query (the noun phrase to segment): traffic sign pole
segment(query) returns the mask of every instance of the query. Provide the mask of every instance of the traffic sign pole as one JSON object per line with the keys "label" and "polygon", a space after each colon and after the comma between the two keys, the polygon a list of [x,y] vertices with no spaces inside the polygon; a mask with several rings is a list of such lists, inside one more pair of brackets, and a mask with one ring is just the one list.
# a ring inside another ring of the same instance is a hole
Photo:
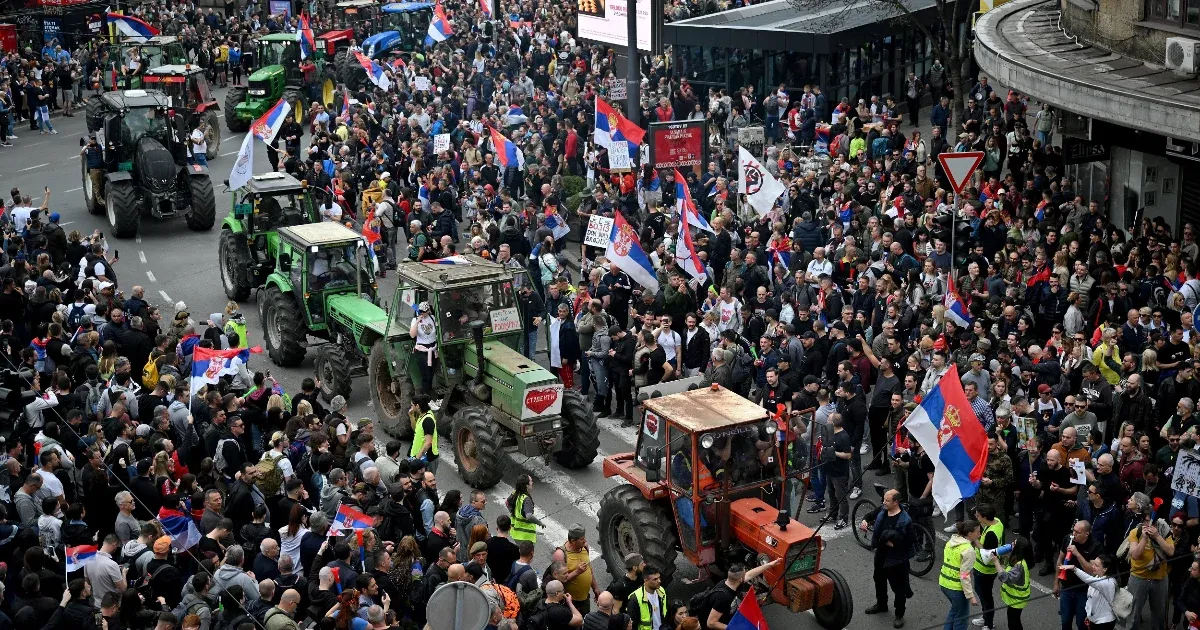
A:
{"label": "traffic sign pole", "polygon": [[956,226],[961,194],[971,180],[973,175],[985,157],[984,152],[974,151],[967,152],[945,153],[938,154],[938,159],[946,176],[950,181],[953,192],[953,205],[950,228],[951,278],[954,279],[955,266],[956,262],[955,255]]}

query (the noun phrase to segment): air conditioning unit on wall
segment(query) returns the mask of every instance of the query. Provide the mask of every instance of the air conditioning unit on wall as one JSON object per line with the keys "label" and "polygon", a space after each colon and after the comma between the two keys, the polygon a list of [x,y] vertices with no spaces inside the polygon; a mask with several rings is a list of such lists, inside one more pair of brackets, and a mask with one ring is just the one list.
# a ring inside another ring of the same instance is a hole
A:
{"label": "air conditioning unit on wall", "polygon": [[1196,76],[1200,60],[1200,41],[1181,37],[1169,37],[1166,41],[1165,61],[1168,68],[1178,73]]}

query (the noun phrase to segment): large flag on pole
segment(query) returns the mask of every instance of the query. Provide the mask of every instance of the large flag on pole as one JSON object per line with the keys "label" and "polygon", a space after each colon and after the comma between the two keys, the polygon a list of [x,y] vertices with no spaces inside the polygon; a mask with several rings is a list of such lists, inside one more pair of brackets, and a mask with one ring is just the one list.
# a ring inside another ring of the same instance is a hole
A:
{"label": "large flag on pole", "polygon": [[952,277],[947,278],[947,291],[944,298],[945,315],[955,322],[960,328],[970,328],[973,320],[969,310],[959,294]]}
{"label": "large flag on pole", "polygon": [[505,169],[512,167],[523,171],[525,164],[525,159],[522,151],[510,140],[502,133],[493,128],[489,127],[490,136],[496,156],[497,162]]}
{"label": "large flag on pole", "polygon": [[961,500],[974,496],[982,479],[988,457],[988,438],[964,392],[956,366],[952,364],[950,368],[935,387],[925,396],[920,405],[904,420],[904,425],[923,447],[935,468],[933,483],[933,497],[943,514],[949,514]]}
{"label": "large flag on pole", "polygon": [[354,53],[359,64],[363,67],[372,83],[383,90],[389,90],[391,83],[390,79],[386,75],[382,66],[369,58],[359,51]]}
{"label": "large flag on pole", "polygon": [[684,205],[679,223],[677,238],[676,237],[674,254],[678,265],[699,282],[703,283],[708,278],[703,262],[697,255],[690,232],[690,215],[696,213],[694,205]]}
{"label": "large flag on pole", "polygon": [[197,346],[194,350],[191,377],[191,392],[194,396],[203,386],[216,384],[221,376],[237,374],[238,369],[232,362],[236,358],[246,364],[250,353],[257,353],[262,352],[262,348],[257,346],[249,349],[232,348],[227,350],[219,350],[209,349]]}
{"label": "large flag on pole", "polygon": [[633,279],[643,286],[646,291],[657,294],[659,286],[653,265],[641,247],[636,231],[623,217],[619,211],[614,211],[614,222],[610,235],[610,242],[606,250],[605,256]]}
{"label": "large flag on pole", "polygon": [[435,44],[447,40],[453,33],[452,26],[440,3],[435,5],[431,21],[427,30],[427,35],[424,42],[427,47],[431,47]]}
{"label": "large flag on pole", "polygon": [[115,26],[117,30],[121,35],[132,38],[141,42],[146,42],[149,38],[159,35],[159,30],[151,26],[144,21],[136,17],[132,16],[109,12],[107,15],[107,21]]}
{"label": "large flag on pole", "polygon": [[782,183],[769,173],[758,160],[743,147],[739,147],[738,176],[739,191],[747,196],[747,200],[760,216],[769,213],[777,200],[786,190]]}
{"label": "large flag on pole", "polygon": [[284,123],[291,110],[291,106],[282,96],[278,102],[253,123],[251,127],[251,133],[269,144],[273,141]]}
{"label": "large flag on pole", "polygon": [[229,189],[236,190],[249,183],[252,177],[255,134],[246,134],[243,141],[232,168],[229,178]]}
{"label": "large flag on pole", "polygon": [[627,142],[630,155],[634,160],[638,158],[640,147],[645,135],[645,130],[623,116],[601,98],[597,97],[595,101],[595,108],[593,141],[600,146],[611,148],[610,143],[614,141],[623,141]]}
{"label": "large flag on pole", "polygon": [[310,25],[307,13],[303,13],[299,19],[299,28],[297,32],[297,37],[299,44],[301,60],[304,60],[314,56],[315,52],[315,37]]}
{"label": "large flag on pole", "polygon": [[[690,225],[699,229],[715,234],[715,232],[707,221],[701,214],[692,197],[686,181],[679,171],[675,168],[674,173],[676,203],[676,207],[681,217],[685,217]],[[691,212],[685,215],[684,211],[685,207],[691,207]]]}

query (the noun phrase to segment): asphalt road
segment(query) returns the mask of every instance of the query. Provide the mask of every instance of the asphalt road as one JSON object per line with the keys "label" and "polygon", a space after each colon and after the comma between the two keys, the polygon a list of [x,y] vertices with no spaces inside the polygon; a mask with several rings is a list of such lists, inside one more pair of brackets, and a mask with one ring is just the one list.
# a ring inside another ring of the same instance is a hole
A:
{"label": "asphalt road", "polygon": [[[205,233],[188,230],[183,219],[160,221],[144,218],[137,239],[109,239],[110,249],[119,251],[120,259],[115,268],[126,294],[135,284],[145,287],[148,301],[163,308],[165,318],[171,317],[174,302],[184,300],[194,320],[203,321],[211,313],[221,311],[226,302],[217,267],[218,228]],[[0,190],[17,187],[37,199],[47,185],[51,190],[50,211],[61,213],[63,227],[86,234],[99,227],[107,236],[112,232],[105,217],[87,214],[83,200],[78,140],[87,134],[82,114],[74,118],[57,117],[52,120],[60,135],[40,135],[19,124],[14,148],[0,148]],[[570,471],[540,461],[510,454],[504,482],[489,491],[485,514],[491,522],[504,511],[503,502],[519,472],[528,472],[535,480],[534,494],[541,518],[549,524],[540,536],[535,566],[543,569],[554,546],[563,543],[571,523],[583,523],[588,529],[594,557],[598,557],[599,541],[595,531],[600,499],[615,483],[603,477],[599,460],[586,470]],[[874,602],[870,553],[857,546],[848,530],[834,531],[831,522],[819,531],[827,543],[821,566],[839,570],[855,592],[853,628],[891,628],[892,615],[865,616],[861,612]],[[908,602],[907,628],[940,627],[948,606],[936,584],[937,566],[927,577],[911,580],[915,597]],[[230,210],[230,195],[220,183],[226,178],[244,135],[223,131],[220,157],[210,163],[218,199],[218,223]],[[297,392],[302,379],[313,375],[312,352],[301,366],[289,369],[272,366],[263,354],[251,359],[251,369],[271,369],[288,391]],[[602,418],[601,455],[632,451],[636,432]],[[1024,614],[1025,623],[1044,627],[1057,626],[1057,600],[1047,596],[1030,603]],[[767,622],[775,627],[818,627],[811,614],[793,615],[778,605],[765,608]],[[449,445],[443,439],[439,486],[441,492],[456,488],[466,493],[469,489],[457,476]],[[360,378],[350,399],[350,417],[373,417],[364,382]],[[242,307],[248,318],[250,344],[262,344],[262,329],[253,299]],[[678,579],[669,587],[669,598],[686,601],[701,585],[686,585]],[[261,144],[256,149],[255,173],[267,171],[266,152]],[[1035,581],[1034,598],[1049,593],[1049,582],[1040,577]],[[691,566],[679,566],[677,578],[693,578],[697,572]],[[601,560],[596,571],[603,586],[609,581]],[[804,523],[814,526],[820,521],[815,515],[804,514]],[[386,289],[395,288],[393,275],[381,284]],[[868,472],[867,485],[878,479]],[[938,543],[939,563],[943,542]]]}

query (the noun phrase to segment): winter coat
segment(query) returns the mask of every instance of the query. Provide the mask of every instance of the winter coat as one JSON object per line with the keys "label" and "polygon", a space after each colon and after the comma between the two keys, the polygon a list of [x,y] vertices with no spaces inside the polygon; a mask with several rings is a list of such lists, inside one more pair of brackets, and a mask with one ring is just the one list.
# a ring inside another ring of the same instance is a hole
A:
{"label": "winter coat", "polygon": [[486,524],[486,520],[472,504],[469,503],[461,507],[455,518],[455,526],[456,536],[459,544],[458,553],[458,560],[461,564],[469,558],[469,543],[471,530],[475,525]]}

